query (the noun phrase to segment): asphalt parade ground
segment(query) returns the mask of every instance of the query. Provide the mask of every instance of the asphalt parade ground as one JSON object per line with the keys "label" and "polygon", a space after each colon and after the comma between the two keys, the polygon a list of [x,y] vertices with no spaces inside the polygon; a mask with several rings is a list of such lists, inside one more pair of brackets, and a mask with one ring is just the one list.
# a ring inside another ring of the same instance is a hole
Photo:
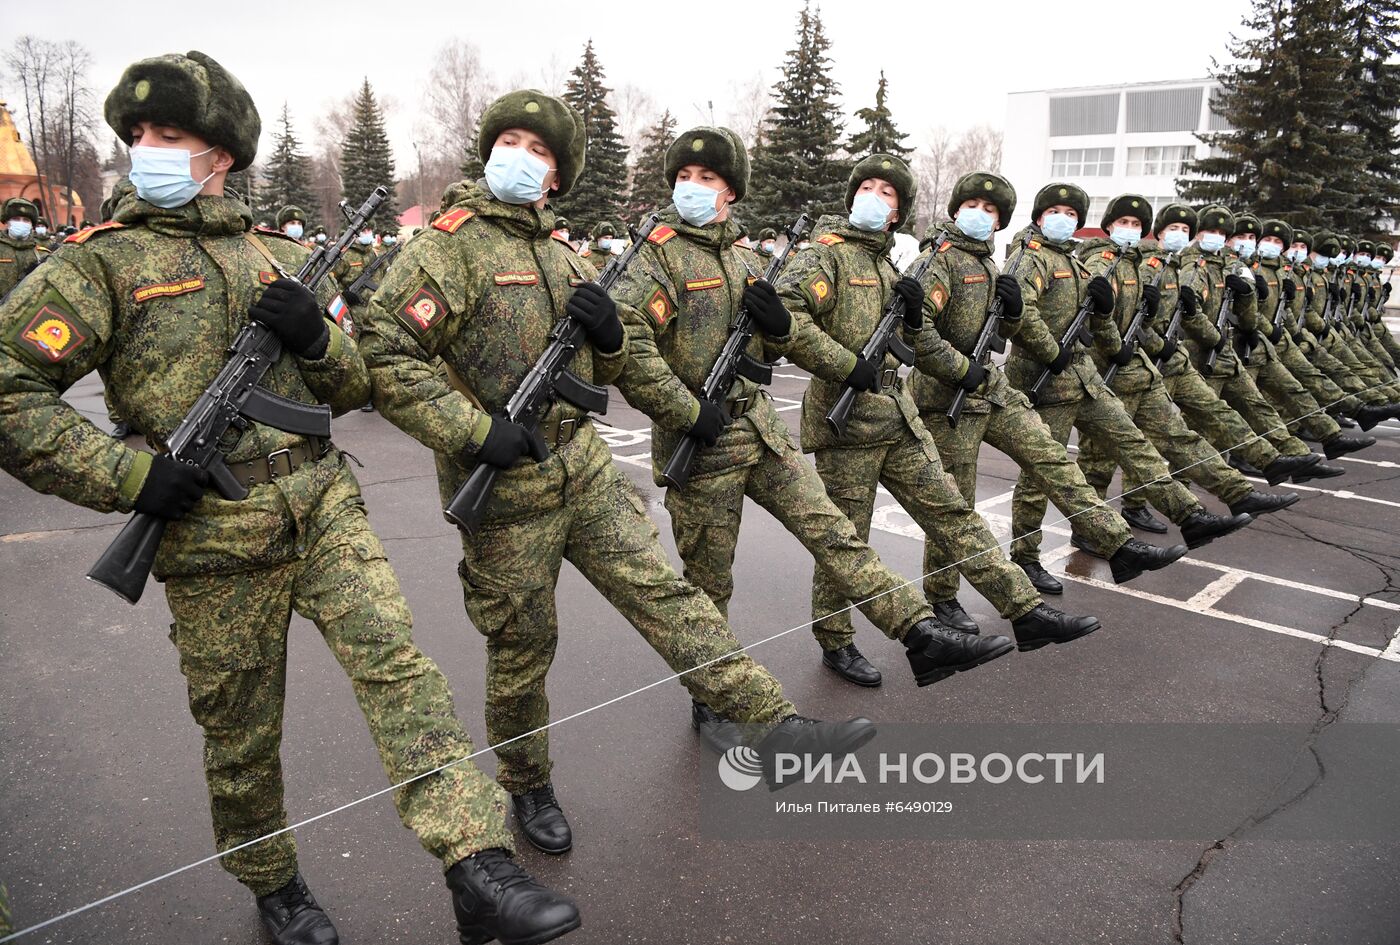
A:
{"label": "asphalt parade ground", "polygon": [[[697,773],[715,763],[689,725],[689,696],[668,682],[558,725],[551,732],[555,788],[576,834],[572,853],[552,859],[521,844],[528,869],[579,900],[584,926],[563,941],[584,943],[1174,943],[1388,943],[1400,940],[1400,830],[1378,822],[1374,840],[1278,840],[1281,828],[1329,800],[1321,790],[1219,837],[1168,839],[891,840],[824,838],[819,822],[789,840],[721,840],[702,826]],[[803,713],[832,720],[861,714],[883,723],[1288,723],[1313,732],[1342,721],[1396,722],[1400,709],[1400,423],[1377,427],[1378,445],[1340,461],[1347,475],[1299,487],[1299,504],[1194,552],[1176,566],[1115,588],[1106,563],[1071,549],[1065,524],[1048,529],[1044,563],[1068,579],[1060,608],[1099,616],[1104,629],[1070,645],[1020,653],[921,690],[913,685],[901,649],[857,616],[858,644],[886,675],[881,689],[855,689],[826,670],[805,627],[753,648]],[[206,857],[213,851],[198,729],[190,717],[162,593],[153,585],[134,608],[82,577],[125,518],[89,512],[0,479],[0,862],[20,929]],[[446,673],[467,731],[483,747],[484,645],[463,612],[456,532],[442,519],[430,453],[377,415],[354,412],[335,421],[335,443],[356,456],[368,509],[414,612],[416,642]],[[442,875],[382,796],[298,829],[301,871],[347,943],[449,943],[457,940]],[[309,622],[293,619],[283,757],[290,818],[301,821],[385,788],[385,778],[344,674]],[[206,863],[27,936],[21,942],[264,943],[251,896],[215,863]],[[565,566],[558,589],[561,636],[548,687],[555,719],[578,713],[666,676],[670,671],[577,571]],[[731,623],[748,644],[809,620],[812,559],[765,511],[749,503],[738,550]],[[650,482],[648,422],[616,395],[599,429],[642,496],[675,558],[661,491]],[[922,534],[886,493],[878,499],[871,542],[889,565],[912,580],[921,574]],[[988,446],[983,448],[978,507],[1006,540],[1015,465]],[[770,392],[796,434],[805,374],[780,365]],[[96,376],[73,387],[67,398],[103,429],[108,426]],[[986,633],[1010,629],[964,581],[961,600]]]}

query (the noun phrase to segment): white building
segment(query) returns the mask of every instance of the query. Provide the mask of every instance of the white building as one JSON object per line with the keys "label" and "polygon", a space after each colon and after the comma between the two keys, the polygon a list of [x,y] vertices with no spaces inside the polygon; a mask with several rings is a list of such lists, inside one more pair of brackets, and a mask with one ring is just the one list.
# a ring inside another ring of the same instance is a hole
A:
{"label": "white building", "polygon": [[1053,180],[1067,180],[1082,186],[1092,201],[1085,227],[1097,232],[1101,215],[1114,195],[1129,192],[1145,196],[1155,209],[1176,197],[1176,182],[1186,162],[1209,154],[1209,148],[1197,140],[1197,133],[1229,129],[1227,122],[1209,109],[1217,84],[1209,78],[1009,93],[1003,145],[1002,172],[1017,190],[1018,204],[1010,227],[1003,231],[1003,242],[1028,221],[1035,192]]}

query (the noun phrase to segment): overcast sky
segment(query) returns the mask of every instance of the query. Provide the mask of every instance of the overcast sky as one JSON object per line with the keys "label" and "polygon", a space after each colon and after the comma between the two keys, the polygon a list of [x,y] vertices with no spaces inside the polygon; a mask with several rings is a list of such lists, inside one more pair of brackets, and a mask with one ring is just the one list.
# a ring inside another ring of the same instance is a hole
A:
{"label": "overcast sky", "polygon": [[[708,4],[597,2],[446,2],[442,0],[340,0],[315,3],[255,0],[216,5],[160,0],[0,0],[1,45],[24,33],[81,42],[95,55],[92,83],[101,101],[128,63],[152,55],[198,48],[224,64],[247,85],[263,116],[265,154],[269,130],[285,98],[300,136],[310,146],[315,116],[354,90],[363,76],[394,105],[389,128],[401,174],[412,159],[416,115],[435,49],[452,37],[475,43],[489,69],[503,79],[525,77],[532,86],[573,66],[591,37],[612,88],[634,83],[678,116],[682,127],[709,122],[708,100],[722,124],[737,92],[760,72],[770,87],[793,40],[801,0],[716,0]],[[827,0],[821,9],[847,114],[872,102],[879,71],[886,71],[895,121],[916,145],[938,124],[957,130],[982,122],[1003,126],[1007,92],[1117,82],[1194,78],[1208,74],[1211,56],[1224,57],[1228,34],[1238,29],[1249,0],[1185,0],[1175,3],[1086,7],[1035,2],[934,2],[876,5],[843,0]],[[0,97],[16,103],[21,97],[12,76],[0,77]],[[898,8],[911,11],[898,18],[880,15]]]}

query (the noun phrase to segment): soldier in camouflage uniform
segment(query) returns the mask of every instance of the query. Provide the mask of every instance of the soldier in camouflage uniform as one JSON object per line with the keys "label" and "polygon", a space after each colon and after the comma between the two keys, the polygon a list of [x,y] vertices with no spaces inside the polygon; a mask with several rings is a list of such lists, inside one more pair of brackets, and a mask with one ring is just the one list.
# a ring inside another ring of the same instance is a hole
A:
{"label": "soldier in camouflage uniform", "polygon": [[1386,268],[1390,263],[1394,251],[1389,243],[1382,240],[1377,242],[1372,263],[1374,269],[1373,278],[1377,291],[1376,301],[1369,313],[1371,325],[1394,363],[1400,364],[1400,343],[1383,321],[1385,308],[1391,293],[1390,271]]}
{"label": "soldier in camouflage uniform", "polygon": [[1293,431],[1323,444],[1325,454],[1330,460],[1375,444],[1374,437],[1351,437],[1343,434],[1340,427],[1283,365],[1269,336],[1274,330],[1271,319],[1265,315],[1265,308],[1276,299],[1279,290],[1257,271],[1258,261],[1257,245],[1261,226],[1259,220],[1250,213],[1237,216],[1233,237],[1225,253],[1244,264],[1253,276],[1254,288],[1252,303],[1241,310],[1239,327],[1232,335],[1240,359],[1262,393],[1268,398]]}
{"label": "soldier in camouflage uniform", "polygon": [[[1124,339],[1140,307],[1148,319],[1158,316],[1164,272],[1162,260],[1151,254],[1144,256],[1140,243],[1142,231],[1152,220],[1152,207],[1141,195],[1123,194],[1110,201],[1100,224],[1109,237],[1084,240],[1076,251],[1091,276],[1105,276],[1113,286],[1115,299],[1112,317],[1094,323],[1095,342],[1090,355],[1103,376],[1111,363],[1118,368],[1110,385],[1128,415],[1180,475],[1206,489],[1230,507],[1231,514],[1256,516],[1278,511],[1299,501],[1296,494],[1268,495],[1258,492],[1188,425],[1170,399],[1159,371],[1142,345]],[[1101,494],[1105,494],[1115,468],[1104,446],[1091,434],[1081,440],[1080,462],[1087,479]]]}
{"label": "soldier in camouflage uniform", "polygon": [[[1332,252],[1328,272],[1328,303],[1331,315],[1328,320],[1339,345],[1347,350],[1369,386],[1395,384],[1395,373],[1377,359],[1357,330],[1361,289],[1355,282],[1356,269],[1351,258],[1356,243],[1348,236],[1333,234],[1328,249]],[[1345,356],[1338,351],[1338,357],[1345,360]]]}
{"label": "soldier in camouflage uniform", "polygon": [[[1045,186],[1036,194],[1029,227],[1014,238],[1014,244],[1024,244],[1026,256],[1018,271],[1023,303],[1022,325],[1007,361],[1006,372],[1013,386],[1029,392],[1044,371],[1050,375],[1035,407],[1059,443],[1066,443],[1072,426],[1097,439],[1113,461],[1138,478],[1149,501],[1179,526],[1188,547],[1197,547],[1236,530],[1252,520],[1249,515],[1216,516],[1207,512],[1189,491],[1171,478],[1167,463],[1129,417],[1118,398],[1105,386],[1093,361],[1078,339],[1060,343],[1082,305],[1091,304],[1091,322],[1097,338],[1103,338],[1114,308],[1114,289],[1106,277],[1092,276],[1073,252],[1072,234],[1084,218],[1089,202],[1086,192],[1074,184],[1054,182]],[[1046,499],[1030,476],[1023,471],[1014,490],[1011,557],[1036,578],[1038,587],[1053,588],[1038,560]]]}
{"label": "soldier in camouflage uniform", "polygon": [[761,256],[770,257],[774,255],[777,251],[776,242],[778,234],[775,228],[768,227],[761,230],[759,237],[759,241],[757,250]]}
{"label": "soldier in camouflage uniform", "polygon": [[[728,128],[698,127],[684,132],[667,149],[664,168],[666,181],[675,188],[675,199],[614,294],[629,332],[631,357],[617,383],[629,402],[652,418],[652,468],[657,485],[666,485],[661,473],[683,435],[689,433],[702,443],[685,487],[668,489],[665,501],[686,578],[701,587],[725,615],[733,589],[732,571],[745,496],[767,509],[811,552],[819,569],[888,637],[902,641],[910,632],[944,634],[919,592],[886,567],[827,495],[818,473],[801,455],[766,392],[752,380],[739,377],[720,407],[698,396],[742,306],[759,328],[747,352],[758,361],[771,361],[785,353],[793,340],[790,317],[750,251],[737,242],[731,207],[746,195],[750,164],[742,141]],[[847,680],[861,686],[879,686],[882,675],[850,641],[835,649],[823,648],[822,663]],[[694,709],[697,727],[713,723],[698,703]]]}
{"label": "soldier in camouflage uniform", "polygon": [[343,254],[331,273],[349,310],[335,321],[352,337],[357,337],[358,328],[364,317],[373,291],[366,289],[351,293],[351,286],[378,254],[374,244],[374,232],[371,225],[366,225]]}
{"label": "soldier in camouflage uniform", "polygon": [[308,246],[308,242],[304,239],[305,235],[306,214],[302,209],[293,205],[281,207],[276,216],[275,227],[288,237]]}
{"label": "soldier in camouflage uniform", "polygon": [[0,207],[0,253],[0,299],[4,298],[26,275],[37,267],[39,260],[36,241],[33,233],[39,214],[36,206],[29,200],[17,197],[6,199]]}
{"label": "soldier in camouflage uniform", "polygon": [[[995,299],[1002,310],[998,330],[1003,337],[1014,338],[1021,326],[1022,303],[1020,286],[1014,274],[999,274],[993,258],[992,232],[1004,227],[1015,209],[1016,192],[1005,178],[988,172],[972,172],[955,182],[947,209],[952,221],[931,228],[916,264],[929,260],[921,279],[924,290],[924,330],[920,335],[920,368],[912,375],[912,392],[922,420],[938,445],[940,455],[969,506],[974,504],[979,447],[984,440],[1013,459],[1070,520],[1073,530],[1093,552],[1107,559],[1119,558],[1114,577],[1126,581],[1144,569],[1161,567],[1187,552],[1184,546],[1159,550],[1134,539],[1125,522],[1099,499],[1075,464],[1020,391],[1011,387],[1001,369],[987,358],[979,363],[970,357]],[[927,537],[924,551],[925,593],[931,601],[956,603],[959,578],[941,544]],[[957,425],[950,425],[947,411],[960,388],[967,396]]]}
{"label": "soldier in camouflage uniform", "polygon": [[[1018,647],[1023,650],[1074,640],[1099,628],[1095,617],[1067,615],[1045,605],[1025,574],[1006,560],[988,528],[943,468],[935,442],[924,425],[892,354],[877,365],[857,354],[872,336],[891,297],[897,294],[905,306],[901,332],[916,351],[928,351],[919,337],[924,330],[923,289],[917,279],[901,277],[888,257],[902,213],[915,206],[916,180],[900,158],[876,153],[858,162],[849,177],[846,198],[848,217],[826,216],[818,220],[810,248],[798,252],[778,281],[778,292],[794,321],[786,358],[814,375],[803,399],[801,439],[803,451],[812,452],[829,495],[854,523],[862,539],[868,538],[877,487],[883,484],[930,539],[946,546],[949,559],[1012,625]],[[1006,654],[1013,645],[1004,637],[983,638],[951,626],[952,634],[911,634],[903,640],[921,686]],[[821,569],[814,574],[812,610],[825,649],[849,644],[854,634],[846,601],[835,582]],[[848,384],[858,392],[843,436],[833,431],[823,419]]]}
{"label": "soldier in camouflage uniform", "polygon": [[389,420],[435,451],[441,495],[447,502],[479,462],[501,470],[478,529],[461,533],[464,556],[459,568],[468,615],[488,646],[486,723],[499,760],[498,779],[513,795],[518,819],[530,842],[549,853],[568,851],[573,836],[551,787],[546,680],[559,633],[554,589],[566,558],[627,618],[678,674],[692,696],[729,719],[775,726],[758,750],[795,740],[817,751],[841,751],[874,735],[865,720],[830,726],[798,718],[776,680],[739,648],[738,640],[704,592],[675,574],[641,500],[617,466],[586,413],[564,400],[554,402],[533,432],[506,418],[501,410],[549,342],[551,329],[563,313],[577,320],[587,334],[569,368],[581,379],[603,385],[616,379],[629,358],[624,328],[589,264],[551,235],[557,223],[547,200],[567,193],[583,169],[584,137],[581,117],[565,102],[534,90],[519,90],[497,99],[481,117],[478,151],[486,170],[485,183],[459,182],[443,195],[444,214],[407,244],[372,303],[361,345],[374,380],[375,404]]}
{"label": "soldier in camouflage uniform", "polygon": [[1381,301],[1378,287],[1376,267],[1372,265],[1375,260],[1375,245],[1371,240],[1358,240],[1356,255],[1353,262],[1356,273],[1354,278],[1356,302],[1353,324],[1357,336],[1376,360],[1394,376],[1396,372],[1396,364],[1391,353],[1373,327]]}
{"label": "soldier in camouflage uniform", "polygon": [[[231,471],[251,489],[241,502],[207,493],[204,470],[111,441],[60,398],[64,390],[95,369],[157,449],[226,360],[227,348],[250,314],[280,336],[284,352],[261,382],[276,395],[343,411],[367,397],[370,377],[353,344],[323,317],[329,286],[318,296],[281,272],[296,271],[308,252],[292,240],[250,233],[251,213],[241,202],[223,195],[225,176],[252,164],[261,127],[254,104],[238,80],[201,52],[145,59],[129,67],[105,102],[106,123],[132,148],[134,192],[119,203],[112,222],[73,235],[58,256],[0,307],[0,466],[35,488],[100,511],[143,512],[170,520],[152,570],[164,586],[193,715],[205,732],[205,762],[217,847],[224,851],[285,828],[280,748],[289,618],[294,610],[314,622],[348,675],[391,782],[420,778],[394,792],[400,818],[452,875],[477,874],[476,892],[453,901],[464,929],[508,938],[575,927],[578,913],[571,902],[534,883],[511,859],[503,792],[465,759],[472,751],[443,676],[411,641],[411,617],[379,540],[369,528],[357,483],[342,453],[330,443],[251,422],[226,452]],[[334,943],[337,933],[300,878],[292,833],[284,833],[229,854],[221,862],[256,895],[264,924],[278,943]],[[192,171],[170,173],[168,161],[150,161],[155,151],[181,156]]]}
{"label": "soldier in camouflage uniform", "polygon": [[[1161,374],[1164,387],[1186,422],[1220,452],[1232,451],[1257,469],[1274,486],[1321,459],[1317,455],[1283,456],[1267,440],[1256,436],[1245,420],[1208,385],[1179,344],[1184,322],[1196,324],[1203,318],[1197,298],[1189,288],[1181,292],[1182,272],[1181,253],[1190,243],[1199,220],[1195,211],[1183,204],[1171,202],[1157,211],[1152,227],[1153,238],[1140,243],[1150,271],[1161,272],[1158,314],[1146,324],[1142,347]],[[1150,514],[1136,477],[1125,471],[1123,486],[1123,516],[1133,527],[1164,534],[1168,527]],[[1099,449],[1091,442],[1082,443],[1081,466],[1104,461],[1093,454]],[[1174,333],[1168,338],[1170,327],[1179,307],[1181,311]]]}

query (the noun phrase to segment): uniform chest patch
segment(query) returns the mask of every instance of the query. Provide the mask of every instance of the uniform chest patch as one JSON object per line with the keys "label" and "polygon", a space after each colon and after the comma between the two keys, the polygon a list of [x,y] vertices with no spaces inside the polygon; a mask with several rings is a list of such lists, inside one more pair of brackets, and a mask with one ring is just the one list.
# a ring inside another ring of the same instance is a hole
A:
{"label": "uniform chest patch", "polygon": [[1152,268],[1160,268],[1162,265],[1162,261],[1156,257],[1152,257],[1147,260],[1147,265]]}
{"label": "uniform chest patch", "polygon": [[136,288],[133,292],[133,298],[135,302],[142,303],[153,298],[177,296],[205,289],[205,280],[201,275],[186,279],[166,283],[154,284]]}
{"label": "uniform chest patch", "polygon": [[1066,269],[1060,269],[1058,270],[1054,270],[1052,274],[1055,279],[1063,279],[1073,277],[1073,271]]}
{"label": "uniform chest patch", "polygon": [[55,303],[44,303],[20,332],[19,339],[31,350],[39,354],[50,363],[57,363],[67,358],[88,340],[88,332],[78,319]]}
{"label": "uniform chest patch", "polygon": [[710,290],[723,286],[725,281],[723,277],[714,277],[689,280],[685,282],[686,290],[692,292]]}
{"label": "uniform chest patch", "polygon": [[538,273],[531,271],[510,271],[508,272],[499,272],[494,275],[495,284],[499,286],[520,285],[538,285]]}
{"label": "uniform chest patch", "polygon": [[0,257],[0,263],[14,263],[15,259],[12,257]]}
{"label": "uniform chest patch", "polygon": [[1138,280],[1134,279],[1126,279],[1122,281],[1122,286],[1135,286],[1138,284]]}
{"label": "uniform chest patch", "polygon": [[396,313],[400,321],[417,336],[422,336],[447,313],[448,309],[440,294],[431,286],[425,283],[411,295],[409,299]]}
{"label": "uniform chest patch", "polygon": [[881,285],[879,278],[862,278],[852,277],[847,281],[851,286],[874,287]]}
{"label": "uniform chest patch", "polygon": [[570,275],[568,278],[568,284],[572,287],[576,287],[581,285],[586,281],[583,277],[576,275]]}
{"label": "uniform chest patch", "polygon": [[962,280],[963,284],[979,284],[987,282],[987,275],[983,273],[981,274],[964,276]]}
{"label": "uniform chest patch", "polygon": [[658,288],[651,295],[645,305],[646,310],[656,321],[658,325],[664,326],[675,311],[664,289]]}
{"label": "uniform chest patch", "polygon": [[1111,260],[1115,258],[1115,254],[1111,251],[1106,250],[1102,252],[1102,258],[1106,259]]}

